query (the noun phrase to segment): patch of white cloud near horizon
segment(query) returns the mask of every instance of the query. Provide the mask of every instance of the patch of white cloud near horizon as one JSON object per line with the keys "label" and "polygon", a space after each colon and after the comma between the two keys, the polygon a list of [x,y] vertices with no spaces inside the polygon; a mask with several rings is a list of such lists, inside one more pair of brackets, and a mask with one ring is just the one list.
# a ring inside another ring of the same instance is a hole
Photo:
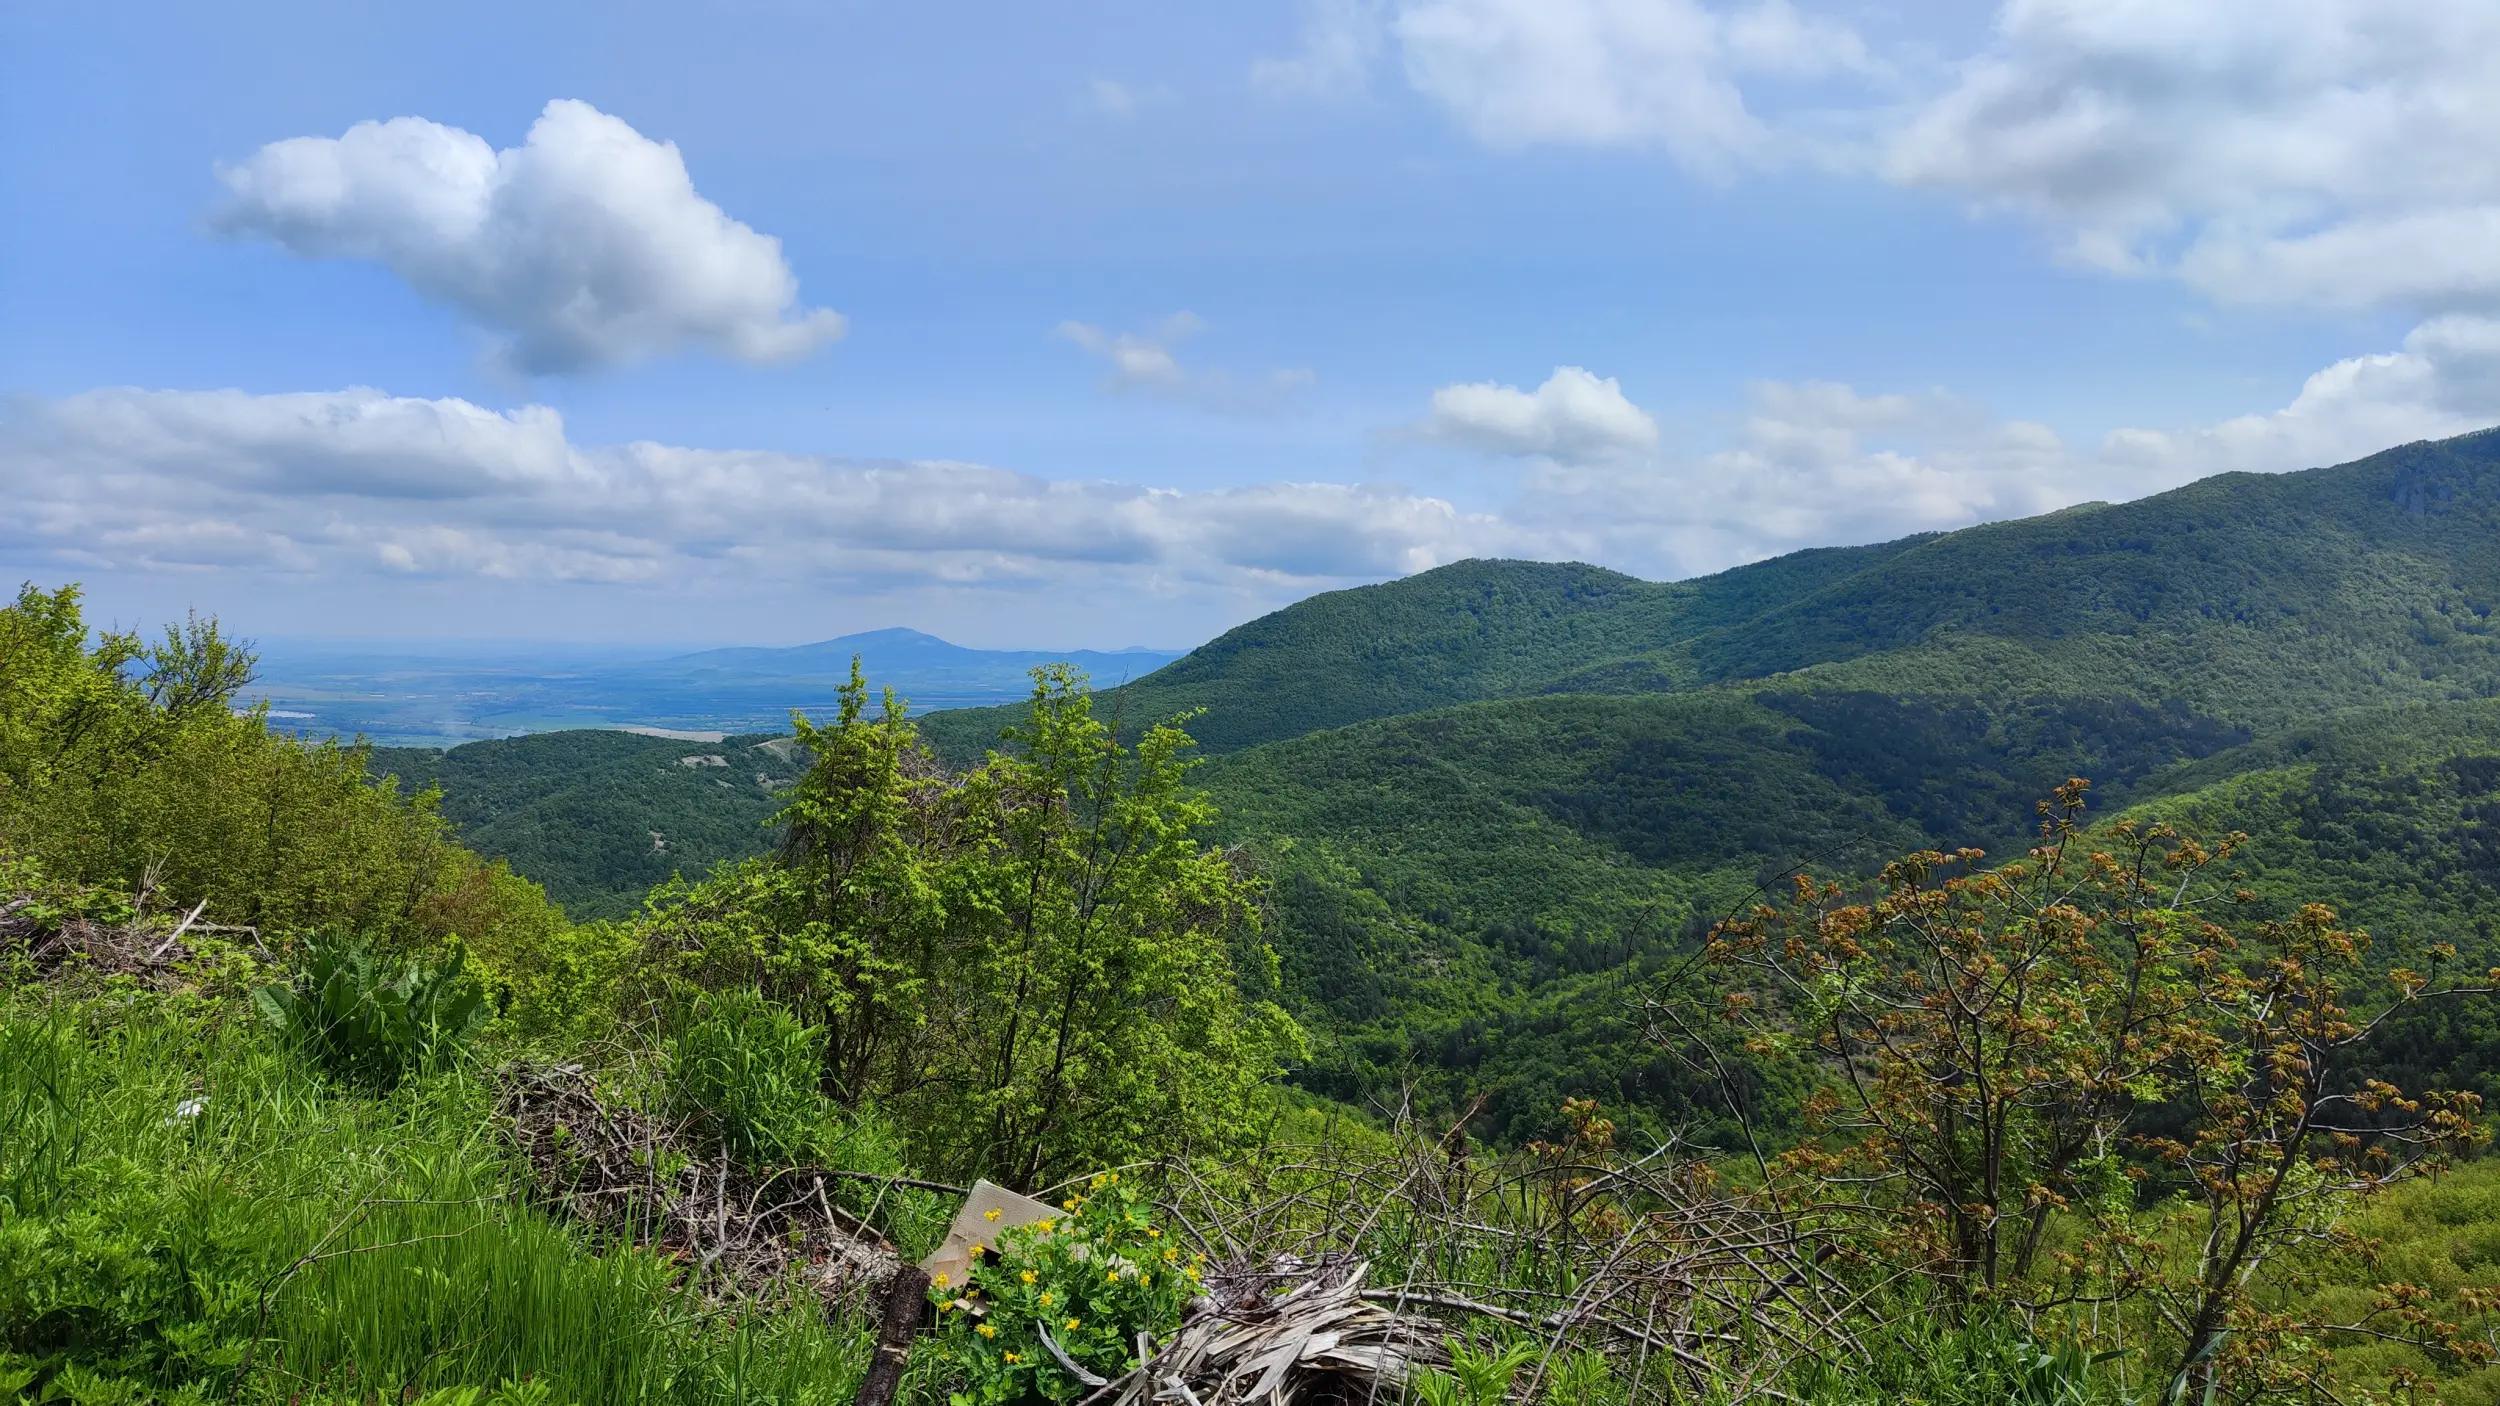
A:
{"label": "patch of white cloud near horizon", "polygon": [[[1732,445],[1699,454],[1660,453],[1622,440],[1558,440],[1545,449],[1523,434],[1476,440],[1473,447],[1528,456],[1524,492],[1505,517],[1525,538],[1559,547],[1564,554],[1649,575],[1690,575],[1811,546],[1862,543],[2049,511],[2084,501],[2135,498],[2227,471],[2281,472],[2345,462],[2406,442],[2464,433],[2500,422],[2500,320],[2454,315],[2420,324],[2396,351],[2346,359],[2313,374],[2284,408],[2185,430],[2118,428],[2091,446],[2070,446],[2044,424],[1996,418],[1980,406],[1945,392],[1871,394],[1830,382],[1763,382],[1752,388],[1748,412]],[[1511,409],[1528,393],[1498,387]]]}
{"label": "patch of white cloud near horizon", "polygon": [[[2500,421],[2500,319],[2454,315],[2423,322],[2395,349],[2322,368],[2281,409],[2184,429],[2120,429],[2085,447],[1944,392],[1874,393],[1827,382],[1762,382],[1731,443],[1697,452],[1661,447],[1654,420],[1607,381],[1567,367],[1536,390],[1459,397],[1469,435],[1434,436],[1517,462],[1518,493],[1494,512],[1391,486],[1297,481],[1191,491],[1131,482],[1050,480],[984,465],[635,444],[576,446],[555,411],[392,396],[371,388],[285,395],[121,389],[11,402],[0,423],[0,556],[78,571],[256,570],[300,575],[352,592],[361,578],[419,577],[641,585],[708,597],[790,585],[878,590],[1062,587],[1272,605],[1316,589],[1395,577],[1476,555],[1585,560],[1656,578],[1700,574],[1802,547],[1864,542],[2158,491],[2224,470],[2281,471],[2342,462],[2407,441],[2456,434]],[[1540,405],[1606,405],[1605,413],[1564,432]]]}
{"label": "patch of white cloud near horizon", "polygon": [[520,146],[498,151],[470,132],[411,116],[358,123],[340,137],[298,137],[271,143],[240,163],[217,168],[228,195],[212,222],[228,234],[265,238],[300,256],[379,262],[426,297],[447,304],[496,335],[495,358],[524,373],[565,372],[641,360],[693,345],[745,362],[774,362],[801,356],[843,335],[845,321],[833,311],[799,305],[797,281],[776,240],[732,218],[696,191],[679,150],[581,101],[549,102]]}
{"label": "patch of white cloud near horizon", "polygon": [[1057,336],[1102,360],[1110,368],[1104,385],[1114,391],[1143,393],[1212,410],[1236,413],[1259,413],[1273,409],[1314,382],[1313,372],[1301,368],[1277,369],[1255,377],[1244,377],[1220,370],[1196,370],[1184,367],[1176,352],[1178,345],[1203,331],[1206,323],[1185,309],[1168,316],[1149,330],[1121,332],[1078,320],[1063,321],[1055,330]]}
{"label": "patch of white cloud near horizon", "polygon": [[367,388],[276,396],[115,388],[50,400],[20,398],[0,418],[0,496],[24,509],[0,544],[77,565],[143,571],[249,566],[275,571],[715,586],[776,579],[892,586],[1046,581],[1077,576],[1225,589],[1299,583],[1299,589],[1400,575],[1466,556],[1524,549],[1507,524],[1434,497],[1375,485],[1283,482],[1191,492],[1125,482],[1049,480],[975,464],[693,448],[658,444],[572,445],[556,412],[537,405],[499,412],[459,400],[398,397]]}

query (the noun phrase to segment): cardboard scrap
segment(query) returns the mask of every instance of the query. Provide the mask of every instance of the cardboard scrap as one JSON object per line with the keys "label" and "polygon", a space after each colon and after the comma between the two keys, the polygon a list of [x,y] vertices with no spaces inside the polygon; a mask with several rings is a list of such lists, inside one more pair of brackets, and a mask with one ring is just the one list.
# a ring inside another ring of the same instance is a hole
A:
{"label": "cardboard scrap", "polygon": [[1046,1204],[983,1180],[977,1181],[951,1223],[946,1238],[920,1265],[934,1283],[942,1273],[950,1285],[964,1285],[971,1265],[971,1246],[994,1247],[1000,1231],[1037,1222],[1059,1214]]}

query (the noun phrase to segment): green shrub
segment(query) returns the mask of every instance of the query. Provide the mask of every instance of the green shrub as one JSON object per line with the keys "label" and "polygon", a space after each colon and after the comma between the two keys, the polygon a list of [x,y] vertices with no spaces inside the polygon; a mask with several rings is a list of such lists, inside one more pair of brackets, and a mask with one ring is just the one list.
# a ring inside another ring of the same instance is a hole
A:
{"label": "green shrub", "polygon": [[359,941],[327,941],[308,944],[293,982],[263,987],[253,996],[256,1009],[281,1036],[335,1077],[376,1090],[390,1089],[409,1076],[445,1068],[489,1015],[484,986],[466,971],[462,953],[456,946],[440,960],[383,958]]}
{"label": "green shrub", "polygon": [[1465,1342],[1453,1340],[1449,1345],[1451,1364],[1447,1371],[1426,1370],[1417,1374],[1413,1384],[1415,1397],[1420,1406],[1503,1406],[1509,1399],[1514,1378],[1540,1358],[1540,1345],[1527,1341],[1513,1342],[1502,1347],[1478,1351]]}
{"label": "green shrub", "polygon": [[819,1160],[828,1149],[834,1111],[818,1087],[824,1060],[825,1034],[754,992],[728,991],[707,998],[671,1044],[668,1087],[673,1111],[739,1162],[756,1167],[778,1167]]}
{"label": "green shrub", "polygon": [[821,727],[796,719],[797,739],[814,760],[787,794],[779,853],[655,891],[640,927],[652,968],[709,991],[760,990],[826,1031],[821,1088],[850,1108],[873,1103],[894,1116],[927,1174],[959,1181],[984,1176],[1026,1190],[1081,1168],[1165,1157],[1221,1156],[1255,1143],[1268,1102],[1268,1082],[1300,1047],[1300,1029],[1273,1002],[1244,994],[1272,986],[1274,955],[1257,936],[1258,886],[1238,855],[1207,842],[1214,812],[1189,783],[1188,735],[1162,725],[1123,747],[1071,670],[1038,670],[1027,726],[978,769],[956,778],[940,772],[896,699],[873,711],[857,669],[842,691],[838,722]]}
{"label": "green shrub", "polygon": [[1038,1398],[1065,1403],[1086,1394],[1082,1385],[1060,1367],[1043,1337],[1047,1334],[1070,1359],[1105,1378],[1118,1378],[1136,1365],[1135,1342],[1140,1332],[1162,1341],[1178,1328],[1183,1306],[1197,1289],[1198,1257],[1184,1253],[1148,1218],[1144,1201],[1113,1172],[1095,1176],[1091,1195],[1066,1200],[1067,1216],[1003,1231],[995,1248],[977,1247],[968,1285],[933,1280],[931,1294],[939,1309],[942,1353],[964,1388],[952,1398],[961,1406],[1010,1406]]}
{"label": "green shrub", "polygon": [[561,918],[540,889],[456,846],[430,795],[407,796],[367,771],[367,748],[307,742],[269,729],[261,710],[236,710],[252,666],[250,652],[207,620],[191,619],[154,645],[130,633],[90,630],[75,587],[43,592],[30,585],[0,602],[0,849],[41,865],[52,881],[126,895],[150,886],[163,904],[204,905],[205,923],[252,926],[265,940],[350,931],[417,945],[459,935],[489,956],[529,951]]}

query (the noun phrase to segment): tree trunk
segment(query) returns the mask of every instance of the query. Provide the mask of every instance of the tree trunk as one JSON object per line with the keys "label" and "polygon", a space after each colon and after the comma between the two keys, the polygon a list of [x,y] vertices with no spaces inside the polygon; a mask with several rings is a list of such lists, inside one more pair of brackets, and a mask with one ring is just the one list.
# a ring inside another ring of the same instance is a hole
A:
{"label": "tree trunk", "polygon": [[887,1300],[877,1333],[875,1349],[853,1406],[890,1406],[896,1396],[911,1347],[922,1323],[930,1280],[926,1272],[914,1265],[900,1266],[889,1283]]}

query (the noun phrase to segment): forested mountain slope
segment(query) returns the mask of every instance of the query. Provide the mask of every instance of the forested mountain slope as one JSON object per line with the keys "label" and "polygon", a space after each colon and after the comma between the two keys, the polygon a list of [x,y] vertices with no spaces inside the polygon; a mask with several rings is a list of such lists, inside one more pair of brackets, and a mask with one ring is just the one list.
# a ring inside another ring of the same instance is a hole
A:
{"label": "forested mountain slope", "polygon": [[[1217,759],[1202,774],[1239,839],[1291,838],[1275,852],[1287,978],[1344,1042],[1323,1046],[1321,1078],[1345,1093],[1444,1079],[1447,1098],[1498,1085],[1525,1115],[1564,1092],[1658,1102],[1608,1061],[1632,1039],[1616,978],[1793,865],[1847,873],[1914,846],[2020,849],[2038,797],[2069,774],[2094,777],[2103,808],[2201,794],[2184,812],[2199,830],[2265,829],[2271,845],[2248,858],[2288,893],[2305,879],[2367,924],[2420,916],[2486,924],[2487,881],[2456,867],[2476,851],[2473,825],[2420,799],[2484,764],[2388,748],[2438,716],[2469,758],[2499,751],[2479,700],[2500,692],[2500,657],[2489,616],[2500,587],[2500,435],[2400,448],[2344,468],[2277,477],[2227,476],[2131,505],[2087,508],[1923,540],[1820,580],[1750,616],[1554,682],[1620,692],[1500,698],[1287,738]],[[2280,748],[2306,745],[2369,758],[2369,772],[2287,763]],[[2285,848],[2320,825],[2331,827],[2310,853]],[[2311,742],[2276,740],[2304,722]]]}
{"label": "forested mountain slope", "polygon": [[[2489,877],[2475,869],[2500,682],[2500,434],[2484,433],[2300,474],[2223,476],[2151,498],[1869,547],[1802,553],[1691,582],[1656,584],[1576,565],[1471,561],[1387,585],[1321,596],[1247,625],[1098,703],[1131,726],[1193,708],[1224,835],[1257,851],[1273,881],[1276,947],[1318,1048],[1306,1079],[1344,1097],[1413,1096],[1450,1105],[1498,1089],[1494,1126],[1545,1119],[1565,1092],[1672,1117],[1684,1110],[1670,1072],[1634,1060],[1629,992],[1715,914],[1796,865],[1850,873],[1913,846],[2020,848],[2039,797],[2067,775],[2091,776],[2100,815],[2128,806],[2173,807],[2199,830],[2265,829],[2248,858],[2266,892],[2343,902],[2361,923],[2407,930],[2488,923]],[[479,777],[445,772],[446,808],[481,846],[584,903],[614,903],[650,867],[690,861],[635,854],[631,874],[596,874],[567,846],[532,854],[508,835],[578,805],[582,837],[661,806],[722,836],[723,854],[760,846],[768,796],[687,780],[663,761],[563,801],[483,774],[568,760],[470,749]],[[923,725],[951,758],[976,756],[1015,714],[986,708],[932,716]],[[514,792],[482,822],[461,795],[471,786]],[[640,844],[658,823],[637,818],[609,842]]]}
{"label": "forested mountain slope", "polygon": [[[1981,688],[2171,696],[2233,721],[2290,720],[2315,707],[2479,695],[2500,689],[2500,641],[2489,615],[2500,602],[2500,431],[2399,447],[2349,465],[2282,475],[2227,474],[2124,505],[2099,505],[1867,547],[1802,552],[1683,583],[1649,583],[1583,565],[1474,560],[1381,585],[1319,596],[1240,627],[1106,700],[1133,721],[1204,709],[1194,727],[1211,754],[1372,718],[1485,699],[1545,693],[1665,692],[1847,663],[1838,686],[1955,693]],[[1006,714],[990,708],[933,716],[930,734],[950,754],[976,753]]]}
{"label": "forested mountain slope", "polygon": [[2284,725],[2329,707],[2487,695],[2500,689],[2500,635],[2491,614],[2500,603],[2500,431],[2406,446],[2341,467],[2280,475],[2229,474],[2128,504],[1977,527],[1932,539],[1872,569],[1652,659],[1666,676],[1735,681],[1846,661],[1837,678],[1894,689],[2040,687],[2167,697],[2239,722]]}
{"label": "forested mountain slope", "polygon": [[[1106,691],[1105,705],[1133,723],[1204,709],[1191,729],[1211,755],[1348,723],[1488,698],[1540,694],[1597,661],[1641,656],[1661,643],[1720,629],[1866,569],[1925,540],[1914,538],[1875,546],[1804,551],[1688,582],[1656,583],[1577,563],[1472,559],[1384,584],[1319,595],[1238,627],[1142,680]],[[950,756],[976,756],[1013,714],[1011,707],[934,714],[925,725],[934,742]]]}
{"label": "forested mountain slope", "polygon": [[680,872],[698,875],[717,862],[758,853],[769,840],[767,824],[780,805],[775,795],[803,770],[805,759],[790,738],[735,737],[719,742],[682,741],[614,731],[581,730],[469,743],[452,749],[378,748],[369,760],[373,771],[397,775],[406,791],[441,788],[440,812],[457,826],[464,843],[535,878],[576,918],[623,916],[635,910],[646,890]]}

